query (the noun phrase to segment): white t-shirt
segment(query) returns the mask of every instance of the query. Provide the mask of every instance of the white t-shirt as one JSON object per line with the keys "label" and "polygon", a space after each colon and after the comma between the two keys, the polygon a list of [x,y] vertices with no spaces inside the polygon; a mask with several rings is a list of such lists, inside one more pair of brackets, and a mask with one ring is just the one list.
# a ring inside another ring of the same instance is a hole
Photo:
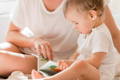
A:
{"label": "white t-shirt", "polygon": [[[57,52],[61,54],[58,55],[63,55],[67,56],[65,53],[66,53],[71,50],[75,50],[75,49],[77,46],[77,39],[79,35],[73,28],[73,25],[71,24],[65,19],[64,14],[64,8],[66,0],[63,0],[63,2],[61,4],[55,11],[51,12],[48,11],[45,6],[43,0],[18,0],[18,3],[14,12],[11,19],[14,24],[21,28],[25,28],[27,27],[32,31],[32,35],[30,36],[37,36],[44,37],[45,40],[49,41],[52,45],[54,52]],[[65,54],[62,54],[60,53],[64,53]],[[70,55],[69,53],[68,55]]]}
{"label": "white t-shirt", "polygon": [[115,60],[117,53],[117,51],[114,46],[113,43],[110,32],[109,31],[105,25],[104,24],[98,27],[93,29],[91,33],[89,35],[81,34],[80,35],[78,41],[78,48],[77,52],[81,55],[77,58],[81,60],[82,60],[86,59],[92,55],[98,52],[103,52],[107,53],[107,55],[103,61],[99,69],[100,70],[101,78],[100,80],[111,80],[113,79],[115,74],[115,70],[116,60]]}

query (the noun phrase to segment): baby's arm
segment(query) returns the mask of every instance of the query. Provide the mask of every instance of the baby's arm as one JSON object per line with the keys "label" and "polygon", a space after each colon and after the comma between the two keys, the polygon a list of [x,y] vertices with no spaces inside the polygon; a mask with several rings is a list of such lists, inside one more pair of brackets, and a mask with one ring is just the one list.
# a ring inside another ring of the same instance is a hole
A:
{"label": "baby's arm", "polygon": [[86,62],[87,62],[97,68],[99,68],[101,64],[105,57],[106,57],[107,53],[103,52],[98,52],[92,55],[87,59],[86,58]]}
{"label": "baby's arm", "polygon": [[71,60],[76,60],[79,55],[76,51],[74,54],[73,52],[73,55],[68,59]]}
{"label": "baby's arm", "polygon": [[62,60],[58,62],[59,66],[58,68],[61,70],[63,70],[67,68],[76,60],[79,55],[78,53],[74,53],[68,60]]}
{"label": "baby's arm", "polygon": [[[106,52],[97,52],[95,53],[85,60],[85,61],[93,66],[96,68],[99,68],[100,65],[100,66],[103,60],[103,61],[107,54]],[[73,63],[76,59],[81,54],[75,53],[70,57],[70,60],[66,61],[63,62],[63,64],[65,64],[66,63],[67,65],[68,61],[70,62],[71,61],[71,64]],[[68,68],[71,65],[69,64]],[[64,65],[63,66],[64,67]],[[64,68],[63,68],[64,69]]]}

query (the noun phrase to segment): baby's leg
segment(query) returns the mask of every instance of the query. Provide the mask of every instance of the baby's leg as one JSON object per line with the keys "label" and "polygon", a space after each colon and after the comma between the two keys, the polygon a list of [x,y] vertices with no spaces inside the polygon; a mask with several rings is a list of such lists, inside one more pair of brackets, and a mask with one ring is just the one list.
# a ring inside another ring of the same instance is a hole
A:
{"label": "baby's leg", "polygon": [[29,73],[31,73],[32,69],[36,69],[37,65],[37,61],[35,57],[30,55],[26,55],[22,54],[16,46],[10,43],[7,42],[5,43],[0,44],[0,64],[1,62],[0,69],[0,75],[3,76],[7,76],[12,72],[18,70],[16,71],[21,71],[28,74]]}
{"label": "baby's leg", "polygon": [[51,77],[43,79],[46,80],[100,80],[99,71],[95,68],[86,62],[84,61],[76,61],[75,63],[65,70]]}

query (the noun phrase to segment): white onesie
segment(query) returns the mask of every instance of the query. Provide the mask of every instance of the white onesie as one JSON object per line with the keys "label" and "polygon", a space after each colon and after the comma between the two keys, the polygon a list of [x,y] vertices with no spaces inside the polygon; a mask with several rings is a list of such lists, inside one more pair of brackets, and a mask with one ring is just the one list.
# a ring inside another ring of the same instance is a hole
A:
{"label": "white onesie", "polygon": [[77,52],[81,55],[78,58],[78,59],[83,60],[98,52],[103,52],[107,53],[107,55],[103,61],[99,69],[100,70],[101,78],[100,80],[112,80],[114,78],[115,72],[115,67],[116,63],[115,60],[117,52],[113,44],[113,43],[110,32],[109,31],[105,25],[103,23],[102,25],[98,27],[93,29],[91,33],[87,35],[83,34],[80,34],[78,41],[78,48]]}

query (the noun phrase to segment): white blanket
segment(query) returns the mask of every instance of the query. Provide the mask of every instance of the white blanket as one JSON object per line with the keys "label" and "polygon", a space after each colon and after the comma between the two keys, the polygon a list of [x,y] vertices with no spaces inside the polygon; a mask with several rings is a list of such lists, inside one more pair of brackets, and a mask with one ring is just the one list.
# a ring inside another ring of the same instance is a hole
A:
{"label": "white blanket", "polygon": [[28,76],[27,76],[23,73],[19,71],[16,71],[14,72],[9,76],[7,80],[28,80]]}

